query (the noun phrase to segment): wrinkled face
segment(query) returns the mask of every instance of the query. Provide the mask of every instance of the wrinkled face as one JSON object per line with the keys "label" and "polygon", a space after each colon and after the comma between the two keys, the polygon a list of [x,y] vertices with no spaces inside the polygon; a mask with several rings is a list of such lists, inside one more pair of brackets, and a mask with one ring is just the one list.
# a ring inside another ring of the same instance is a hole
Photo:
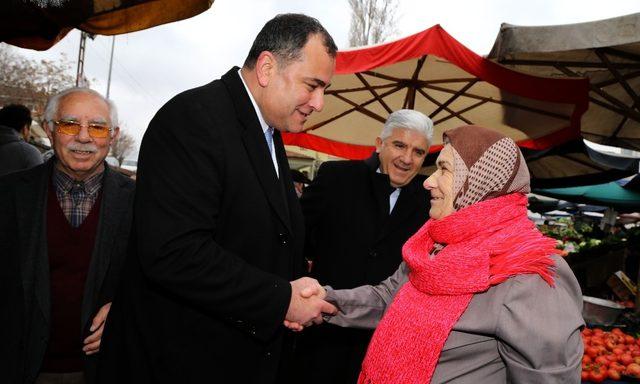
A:
{"label": "wrinkled face", "polygon": [[404,128],[396,128],[392,130],[391,135],[383,140],[378,137],[376,140],[376,150],[379,156],[380,162],[380,169],[383,174],[389,175],[391,186],[398,188],[407,185],[416,175],[420,169],[427,153],[430,145],[426,138],[421,134],[413,130]]}
{"label": "wrinkled face", "polygon": [[302,55],[300,59],[286,63],[280,63],[273,59],[273,67],[267,74],[267,83],[265,87],[265,95],[261,107],[261,111],[267,123],[271,126],[281,131],[292,132],[300,132],[311,113],[322,110],[324,103],[324,93],[332,78],[336,60],[328,54],[322,39],[319,35],[313,35],[308,40],[302,51]]}
{"label": "wrinkled face", "polygon": [[424,188],[430,192],[431,196],[431,206],[429,214],[432,219],[440,219],[449,215],[455,211],[454,206],[454,192],[453,188],[454,182],[454,157],[452,148],[450,144],[445,144],[436,161],[437,170],[424,182]]}
{"label": "wrinkled face", "polygon": [[89,136],[88,124],[102,124],[111,125],[108,104],[97,96],[81,92],[76,92],[68,95],[60,100],[55,120],[75,121],[81,123],[82,127],[77,135],[70,135],[58,132],[56,125],[50,121],[45,124],[46,131],[52,145],[57,158],[56,166],[62,171],[77,180],[83,180],[96,174],[104,169],[104,160],[108,154],[111,143],[119,133],[119,128],[115,128],[115,134],[102,138],[96,138]]}

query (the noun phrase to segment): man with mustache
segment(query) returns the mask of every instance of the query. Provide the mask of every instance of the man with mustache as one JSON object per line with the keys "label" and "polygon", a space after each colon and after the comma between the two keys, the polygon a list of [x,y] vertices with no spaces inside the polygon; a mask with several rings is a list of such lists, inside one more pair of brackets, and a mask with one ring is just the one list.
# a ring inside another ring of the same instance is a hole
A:
{"label": "man with mustache", "polygon": [[104,162],[111,144],[120,133],[114,104],[95,91],[85,88],[71,88],[52,97],[48,102],[43,118],[43,124],[56,155],[42,165],[0,178],[0,295],[0,381],[10,383],[95,383],[96,354],[100,348],[101,337],[123,261],[130,229],[134,187],[132,180],[111,170]]}

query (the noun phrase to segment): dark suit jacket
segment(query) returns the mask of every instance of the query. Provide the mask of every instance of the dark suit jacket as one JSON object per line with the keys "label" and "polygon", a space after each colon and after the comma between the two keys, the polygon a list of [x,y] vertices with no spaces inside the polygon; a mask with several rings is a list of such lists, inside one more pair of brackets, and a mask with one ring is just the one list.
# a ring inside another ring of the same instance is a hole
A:
{"label": "dark suit jacket", "polygon": [[[46,163],[31,169],[8,175],[0,179],[0,377],[8,383],[33,383],[39,371],[47,347],[50,331],[50,288],[46,228],[46,205],[54,158]],[[78,324],[82,329],[83,339],[90,334],[89,329],[93,318],[102,305],[112,301],[126,253],[126,246],[130,230],[133,199],[135,185],[132,180],[107,168],[104,175],[100,213],[96,237],[83,297],[81,317]],[[95,380],[96,359],[94,355],[85,359],[85,372],[90,383]]]}
{"label": "dark suit jacket", "polygon": [[139,159],[137,195],[134,212],[135,239],[121,288],[112,308],[103,339],[100,375],[104,383],[271,383],[275,381],[283,351],[284,319],[291,296],[290,280],[302,273],[303,219],[293,187],[281,137],[278,132],[273,135],[281,180],[277,178],[257,116],[237,71],[234,67],[219,80],[178,95],[161,108],[150,124],[143,140]]}
{"label": "dark suit jacket", "polygon": [[[425,177],[418,175],[402,189],[393,211],[389,215],[389,194],[393,191],[388,176],[376,172],[379,166],[378,156],[374,153],[372,157],[364,161],[349,161],[327,162],[322,165],[314,181],[304,192],[301,200],[307,233],[306,256],[314,261],[311,275],[323,284],[338,289],[351,288],[368,284],[377,284],[395,272],[402,260],[401,249],[405,241],[427,221],[430,206],[428,193],[422,186]],[[372,332],[365,330],[344,329],[330,325],[324,325],[304,331],[300,338],[296,355],[300,374],[304,380],[320,383],[354,383]]]}

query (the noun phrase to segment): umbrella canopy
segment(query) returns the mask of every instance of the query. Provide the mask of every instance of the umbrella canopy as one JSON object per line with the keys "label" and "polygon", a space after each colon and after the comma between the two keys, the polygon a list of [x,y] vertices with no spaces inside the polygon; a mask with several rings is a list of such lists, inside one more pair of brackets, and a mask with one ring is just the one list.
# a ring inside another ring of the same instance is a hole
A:
{"label": "umbrella canopy", "polygon": [[610,183],[587,186],[566,188],[544,189],[534,189],[533,193],[578,203],[592,204],[611,207],[619,211],[631,212],[640,210],[640,192],[636,192],[622,187],[616,182],[610,182]]}
{"label": "umbrella canopy", "polygon": [[207,10],[214,0],[63,0],[8,0],[8,4],[0,5],[0,42],[4,42],[24,48],[46,50],[63,38],[74,27],[91,34],[112,35],[132,32],[171,22],[189,18]]}
{"label": "umbrella canopy", "polygon": [[565,25],[524,27],[503,23],[489,57],[518,70],[537,75],[558,78],[588,78],[590,82],[589,107],[582,120],[582,136],[588,140],[602,144],[640,150],[640,98],[637,92],[640,88],[640,13],[610,19],[591,22]]}
{"label": "umbrella canopy", "polygon": [[323,112],[311,115],[303,134],[284,134],[285,143],[349,159],[360,159],[368,157],[387,117],[391,112],[403,108],[417,109],[430,116],[435,124],[434,145],[430,152],[437,152],[441,147],[443,131],[463,125],[478,125],[495,129],[517,141],[521,147],[540,150],[580,137],[580,117],[587,107],[588,82],[583,79],[554,79],[537,77],[517,72],[478,56],[450,36],[438,25],[419,33],[390,43],[337,52],[336,73],[327,92]]}

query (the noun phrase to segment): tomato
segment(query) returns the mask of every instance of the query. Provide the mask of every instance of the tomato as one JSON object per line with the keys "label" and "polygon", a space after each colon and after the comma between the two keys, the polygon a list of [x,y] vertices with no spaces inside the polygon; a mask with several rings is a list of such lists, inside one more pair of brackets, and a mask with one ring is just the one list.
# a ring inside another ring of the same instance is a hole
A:
{"label": "tomato", "polygon": [[616,335],[620,335],[624,334],[622,330],[621,329],[616,327],[617,328],[614,328],[609,332]]}
{"label": "tomato", "polygon": [[591,336],[593,333],[592,329],[588,328],[585,327],[582,331],[582,334],[585,336]]}
{"label": "tomato", "polygon": [[616,355],[620,355],[624,354],[624,350],[622,348],[618,347],[617,347],[612,350],[612,353]]}
{"label": "tomato", "polygon": [[619,359],[620,363],[621,363],[626,366],[634,362],[633,359],[633,358],[630,354],[626,353],[621,355],[620,355]]}
{"label": "tomato", "polygon": [[629,376],[636,377],[640,377],[640,365],[636,363],[632,363],[626,366],[625,374]]}
{"label": "tomato", "polygon": [[593,336],[591,339],[591,345],[594,346],[604,346],[604,341],[602,337],[600,336]]}
{"label": "tomato", "polygon": [[635,340],[634,336],[626,335],[624,337],[626,345],[627,344],[634,344]]}
{"label": "tomato", "polygon": [[605,357],[608,361],[609,365],[613,362],[618,362],[619,358],[618,359],[618,355],[611,353],[613,354],[609,354],[605,355]]}
{"label": "tomato", "polygon": [[595,366],[594,367],[589,373],[589,381],[591,381],[595,383],[599,383],[603,381],[607,378],[607,371],[601,367]]}
{"label": "tomato", "polygon": [[593,359],[595,359],[598,355],[599,353],[598,348],[592,346],[588,346],[590,347],[585,348],[585,354],[589,357]]}
{"label": "tomato", "polygon": [[582,381],[586,381],[589,380],[590,372],[588,371],[583,370],[581,373],[581,379]]}
{"label": "tomato", "polygon": [[597,357],[596,356],[595,363],[606,367],[607,366],[608,366],[610,361],[608,360],[606,356],[602,355],[601,355]]}
{"label": "tomato", "polygon": [[618,371],[623,372],[626,368],[626,367],[618,362],[612,362],[609,367],[610,369],[614,369]]}
{"label": "tomato", "polygon": [[593,359],[588,355],[584,355],[582,359],[582,363],[584,364],[588,364],[592,363]]}
{"label": "tomato", "polygon": [[605,346],[607,350],[611,351],[616,348],[617,348],[618,345],[616,341],[613,340],[615,339],[610,338],[605,341]]}
{"label": "tomato", "polygon": [[607,370],[607,374],[608,378],[612,380],[617,381],[621,379],[621,374],[618,370],[612,369],[611,368]]}

